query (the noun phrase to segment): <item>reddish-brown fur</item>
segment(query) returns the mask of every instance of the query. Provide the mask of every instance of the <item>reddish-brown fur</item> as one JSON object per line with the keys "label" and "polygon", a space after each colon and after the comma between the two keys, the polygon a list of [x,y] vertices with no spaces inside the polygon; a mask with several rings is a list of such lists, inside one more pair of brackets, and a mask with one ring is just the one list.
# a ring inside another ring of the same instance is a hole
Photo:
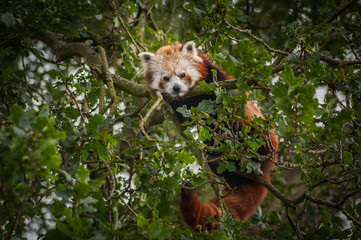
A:
{"label": "reddish-brown fur", "polygon": [[[229,210],[233,217],[243,222],[247,220],[252,215],[263,201],[268,190],[262,185],[234,173],[226,173],[224,177],[228,184],[234,191],[224,199]],[[216,229],[218,225],[213,222],[207,222],[210,216],[217,220],[221,218],[221,210],[218,204],[218,198],[213,198],[206,204],[200,202],[196,193],[192,190],[184,188],[181,191],[180,209],[184,220],[193,230],[197,230],[197,225],[201,226],[201,231]],[[263,155],[273,154],[273,161],[265,161],[261,163],[261,168],[264,173],[260,177],[269,182],[271,178],[270,173],[274,166],[273,162],[277,163],[278,140],[273,130],[263,133],[263,140],[267,143],[258,150],[258,154]],[[197,52],[197,56],[203,61],[194,61],[191,56],[184,56],[196,64],[197,70],[201,76],[198,81],[204,80],[208,83],[213,82],[213,74],[211,69],[216,69],[218,81],[224,81],[232,79],[224,73],[221,68],[213,64],[210,59],[203,54]],[[176,116],[181,123],[187,120],[175,110],[181,106],[186,105],[187,107],[196,106],[203,100],[208,99],[215,99],[215,95],[201,95],[196,97],[180,99],[168,99],[169,103],[175,111]],[[166,46],[159,49],[155,55],[162,55],[166,62],[176,69],[177,62],[172,62],[174,55],[181,51],[184,45],[179,44],[172,46]],[[245,107],[246,115],[248,119],[240,119],[239,124],[240,127],[252,121],[253,115],[264,118],[257,106],[252,101],[248,101]],[[154,81],[151,68],[145,73],[145,77],[149,84]],[[186,75],[183,80],[190,82],[194,80]],[[223,190],[223,195],[227,194],[230,190]],[[161,82],[158,87],[160,88],[166,83]]]}
{"label": "reddish-brown fur", "polygon": [[[233,218],[243,222],[253,215],[258,207],[263,201],[267,193],[267,189],[262,185],[239,176],[239,178],[232,179],[228,177],[226,179],[229,185],[235,190],[224,199],[227,206]],[[192,190],[182,189],[180,207],[183,218],[188,225],[194,230],[197,230],[197,225],[201,225],[201,231],[217,229],[217,225],[213,222],[206,225],[207,221],[210,216],[219,221],[221,215],[221,211],[216,197],[213,198],[206,204],[201,203],[198,198],[196,193]],[[273,150],[265,148],[260,154],[268,155],[272,150],[275,154],[278,149],[278,140],[276,136],[273,132],[269,132],[269,142]],[[263,175],[262,178],[269,182],[271,178],[270,173],[274,166],[273,162],[267,161],[262,164]],[[221,194],[225,195],[230,191],[225,189]],[[273,161],[277,162],[277,154],[274,155]]]}

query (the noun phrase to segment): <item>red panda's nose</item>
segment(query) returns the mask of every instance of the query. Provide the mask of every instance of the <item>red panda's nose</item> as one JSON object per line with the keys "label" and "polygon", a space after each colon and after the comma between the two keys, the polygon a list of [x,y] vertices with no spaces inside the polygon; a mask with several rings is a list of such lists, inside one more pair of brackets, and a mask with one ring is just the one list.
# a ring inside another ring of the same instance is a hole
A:
{"label": "red panda's nose", "polygon": [[179,93],[181,88],[178,84],[175,84],[173,87],[173,92],[175,93]]}

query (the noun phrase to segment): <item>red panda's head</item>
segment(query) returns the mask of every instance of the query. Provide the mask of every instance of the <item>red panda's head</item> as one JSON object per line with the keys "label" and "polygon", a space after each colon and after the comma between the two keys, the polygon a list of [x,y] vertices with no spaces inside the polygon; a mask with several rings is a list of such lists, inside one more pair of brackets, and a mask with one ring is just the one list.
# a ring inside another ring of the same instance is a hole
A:
{"label": "red panda's head", "polygon": [[140,53],[139,55],[141,59],[144,74],[149,86],[152,90],[159,91],[164,95],[173,98],[177,98],[185,96],[190,89],[195,86],[198,81],[202,80],[205,71],[202,57],[198,53],[196,48],[194,42],[190,41],[183,45],[179,44],[172,46],[166,46],[159,48],[155,54],[147,52]]}

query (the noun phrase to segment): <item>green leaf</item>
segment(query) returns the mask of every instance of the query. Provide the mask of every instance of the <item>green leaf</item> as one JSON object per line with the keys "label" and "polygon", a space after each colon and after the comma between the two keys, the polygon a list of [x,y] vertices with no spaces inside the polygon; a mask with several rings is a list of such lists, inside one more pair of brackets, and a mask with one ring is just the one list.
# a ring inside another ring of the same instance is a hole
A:
{"label": "green leaf", "polygon": [[235,162],[231,161],[230,161],[228,162],[227,163],[227,167],[228,171],[232,172],[236,171],[236,167]]}
{"label": "green leaf", "polygon": [[148,232],[148,233],[151,239],[153,239],[166,240],[171,239],[171,235],[172,227],[168,226],[165,226],[157,222],[153,222],[149,225]]}
{"label": "green leaf", "polygon": [[219,164],[217,168],[217,174],[222,174],[225,170],[226,172],[226,164],[223,162],[219,163]]}
{"label": "green leaf", "polygon": [[247,173],[253,173],[257,175],[259,175],[263,174],[263,171],[261,169],[261,163],[250,160],[251,161],[247,161],[246,168],[247,169]]}
{"label": "green leaf", "polygon": [[203,141],[211,140],[211,136],[208,129],[204,127],[203,126],[199,132],[199,138],[202,142]]}
{"label": "green leaf", "polygon": [[72,180],[72,178],[70,174],[64,170],[60,170],[61,174],[62,172],[64,176],[66,181],[69,182],[73,181]]}
{"label": "green leaf", "polygon": [[19,138],[27,138],[26,132],[22,129],[16,126],[14,126],[13,130],[16,137]]}
{"label": "green leaf", "polygon": [[324,175],[320,169],[316,168],[312,168],[308,170],[310,170],[310,175],[314,178],[320,180],[324,178]]}
{"label": "green leaf", "polygon": [[273,210],[269,215],[269,220],[271,224],[276,225],[280,225],[282,221],[278,212],[278,211]]}
{"label": "green leaf", "polygon": [[248,85],[246,80],[243,78],[238,78],[236,83],[237,89],[241,91],[242,92],[244,92],[247,88],[248,90]]}
{"label": "green leaf", "polygon": [[343,159],[343,163],[346,165],[351,165],[353,162],[353,158],[352,153],[351,153],[347,151],[343,151],[342,155]]}
{"label": "green leaf", "polygon": [[149,223],[147,219],[146,219],[141,215],[137,214],[136,216],[137,222],[138,225],[141,230],[144,231],[148,229],[149,225]]}
{"label": "green leaf", "polygon": [[102,115],[98,114],[95,114],[97,115],[93,115],[95,116],[88,121],[90,122],[86,124],[86,129],[87,127],[88,132],[92,133],[96,133],[97,131],[98,125],[102,124],[104,121],[104,117]]}
{"label": "green leaf", "polygon": [[294,74],[292,68],[288,67],[285,67],[285,68],[282,74],[282,77],[287,84],[290,85],[294,85],[295,79]]}
{"label": "green leaf", "polygon": [[83,30],[84,26],[83,25],[82,19],[78,16],[74,15],[73,16],[69,16],[65,17],[62,18],[59,24],[64,30],[68,30],[68,33],[73,35],[75,36],[79,36],[79,31]]}
{"label": "green leaf", "polygon": [[211,92],[216,90],[216,86],[212,84],[207,84],[204,80],[199,82],[198,83],[198,84],[202,89],[206,91]]}
{"label": "green leaf", "polygon": [[109,154],[109,152],[106,145],[103,144],[99,141],[93,141],[95,142],[90,142],[88,146],[86,147],[90,150],[92,150],[96,152],[99,156],[101,160],[104,160]]}
{"label": "green leaf", "polygon": [[164,192],[163,191],[160,197],[160,201],[161,200],[157,206],[158,207],[156,207],[158,211],[158,215],[160,218],[164,218],[165,216],[169,216],[172,212],[172,210],[170,206],[170,203],[168,199],[168,194]]}
{"label": "green leaf", "polygon": [[89,185],[90,189],[91,192],[95,192],[99,191],[100,187],[104,184],[104,180],[102,179],[95,179],[91,181],[90,181],[88,185]]}
{"label": "green leaf", "polygon": [[90,171],[83,165],[79,167],[76,174],[80,183],[88,183],[89,179],[89,175]]}
{"label": "green leaf", "polygon": [[57,221],[56,226],[57,229],[66,236],[69,237],[73,236],[72,235],[67,225],[64,223],[60,221]]}
{"label": "green leaf", "polygon": [[98,202],[98,200],[90,196],[88,196],[88,197],[80,199],[80,201],[79,202],[85,206],[85,210],[91,213],[93,213],[97,212],[97,208],[96,208],[92,205]]}
{"label": "green leaf", "polygon": [[340,126],[341,126],[348,122],[352,120],[352,117],[354,114],[353,110],[349,109],[342,109],[338,114],[335,119],[335,123],[336,123]]}
{"label": "green leaf", "polygon": [[322,217],[322,221],[325,225],[331,222],[332,217],[329,211],[327,211],[327,208],[324,208],[323,210]]}
{"label": "green leaf", "polygon": [[[72,190],[68,187],[63,184],[58,184],[57,188],[55,192],[57,196],[62,198],[62,200],[64,203],[68,201],[68,199],[72,197]],[[67,181],[70,182],[72,181]],[[70,178],[71,180],[71,177]]]}
{"label": "green leaf", "polygon": [[48,105],[44,105],[41,109],[38,114],[38,116],[42,116],[47,117],[49,116],[49,109]]}
{"label": "green leaf", "polygon": [[35,48],[31,48],[29,49],[39,60],[43,60],[44,56],[44,53],[42,51]]}
{"label": "green leaf", "polygon": [[[54,154],[50,156],[46,162],[46,166],[50,168],[49,169],[55,170],[59,170],[60,168],[61,163],[62,163],[61,159],[61,155],[59,154],[54,153]],[[56,149],[55,146],[54,148]]]}
{"label": "green leaf", "polygon": [[183,117],[187,118],[192,117],[191,111],[188,109],[187,110],[187,106],[185,105],[181,107],[179,107],[175,110],[183,115]]}
{"label": "green leaf", "polygon": [[212,115],[216,113],[215,106],[215,101],[213,100],[205,100],[201,101],[198,105],[198,110],[201,111],[205,112]]}
{"label": "green leaf", "polygon": [[18,57],[18,54],[12,53],[7,56],[6,56],[4,60],[3,59],[1,64],[0,62],[0,68],[6,70],[4,69],[8,68],[14,64]]}
{"label": "green leaf", "polygon": [[30,110],[25,111],[22,115],[19,122],[19,126],[25,129],[32,129],[33,124],[35,120],[35,114],[34,110],[28,109]]}
{"label": "green leaf", "polygon": [[96,129],[96,131],[98,131],[99,132],[104,130],[108,125],[112,125],[115,121],[115,119],[110,119],[108,118],[103,121],[105,122],[103,122],[99,125],[98,126]]}
{"label": "green leaf", "polygon": [[299,56],[296,54],[294,53],[289,54],[286,58],[290,63],[298,63],[299,61]]}
{"label": "green leaf", "polygon": [[191,155],[187,152],[183,150],[182,151],[177,153],[177,157],[178,157],[180,161],[186,164],[193,164],[191,163],[195,162],[196,158],[192,155]]}
{"label": "green leaf", "polygon": [[15,18],[13,14],[9,12],[8,12],[1,14],[1,20],[5,25],[6,27],[10,28],[14,28],[16,24]]}
{"label": "green leaf", "polygon": [[250,64],[254,63],[255,59],[255,55],[256,49],[255,51],[254,44],[247,38],[246,38],[242,40],[239,46],[240,48],[240,57],[243,63]]}
{"label": "green leaf", "polygon": [[287,48],[295,48],[297,46],[297,42],[296,39],[292,38],[293,39],[289,39],[285,42],[284,47]]}
{"label": "green leaf", "polygon": [[311,180],[308,172],[310,171],[307,170],[302,170],[301,176],[301,180],[303,180],[308,186],[312,185],[312,181]]}
{"label": "green leaf", "polygon": [[88,157],[89,156],[89,152],[86,150],[82,149],[81,152],[82,159],[85,161]]}
{"label": "green leaf", "polygon": [[79,111],[75,108],[71,107],[68,107],[64,109],[64,112],[66,116],[72,119],[75,119],[79,117],[80,115]]}
{"label": "green leaf", "polygon": [[18,124],[20,120],[22,115],[23,115],[23,108],[20,106],[16,104],[15,104],[11,106],[10,110],[10,114],[9,118],[13,123],[17,125]]}

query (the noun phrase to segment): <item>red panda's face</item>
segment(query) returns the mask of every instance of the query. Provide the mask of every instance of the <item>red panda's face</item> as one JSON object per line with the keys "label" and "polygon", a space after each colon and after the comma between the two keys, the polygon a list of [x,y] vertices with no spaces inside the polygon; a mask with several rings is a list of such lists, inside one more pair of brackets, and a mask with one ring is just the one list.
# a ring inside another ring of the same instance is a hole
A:
{"label": "red panda's face", "polygon": [[144,52],[140,54],[144,74],[150,88],[172,98],[182,97],[187,94],[190,89],[200,80],[201,74],[198,69],[198,65],[202,62],[202,58],[200,58],[193,42],[188,42],[183,45],[167,46],[160,48],[155,54],[147,52]]}

